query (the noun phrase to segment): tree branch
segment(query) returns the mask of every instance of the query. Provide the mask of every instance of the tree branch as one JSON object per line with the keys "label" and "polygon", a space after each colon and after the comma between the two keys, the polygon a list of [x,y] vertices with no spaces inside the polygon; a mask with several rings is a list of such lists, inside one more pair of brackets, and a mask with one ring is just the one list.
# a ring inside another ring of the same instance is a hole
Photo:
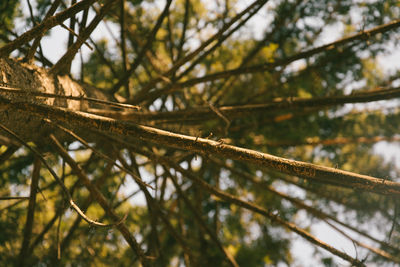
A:
{"label": "tree branch", "polygon": [[18,260],[20,266],[24,266],[26,259],[28,255],[29,244],[31,240],[33,226],[34,224],[34,216],[36,201],[36,197],[40,175],[41,162],[39,158],[35,157],[32,175],[30,190],[30,196],[28,206],[28,211],[24,230],[24,234],[21,248]]}
{"label": "tree branch", "polygon": [[110,11],[111,6],[117,2],[117,0],[109,0],[101,7],[100,11],[86,28],[79,35],[75,43],[68,48],[68,50],[62,57],[49,71],[52,74],[56,75],[66,71],[66,67],[70,65],[71,62],[82,45],[85,41],[95,29],[102,20],[106,14]]}
{"label": "tree branch", "polygon": [[[400,250],[385,242],[381,241],[362,231],[348,224],[344,223],[340,221],[335,217],[327,213],[306,204],[300,200],[292,197],[284,193],[278,191],[266,182],[260,181],[255,178],[251,174],[239,171],[238,170],[228,166],[215,158],[210,159],[217,164],[237,175],[241,178],[251,182],[257,187],[264,189],[280,197],[289,201],[300,209],[304,209],[314,216],[321,219],[328,223],[327,220],[328,219],[361,235],[379,244],[384,247],[394,251],[400,254]],[[391,257],[391,255],[379,249],[371,248],[379,253],[388,257]]]}
{"label": "tree branch", "polygon": [[[230,106],[224,106],[218,107],[218,111],[228,118],[231,119],[241,118],[255,115],[282,111],[286,111],[310,109],[316,110],[324,108],[352,103],[365,103],[384,100],[394,99],[400,97],[400,87],[395,88],[383,89],[378,89],[361,92],[357,92],[353,94],[341,96],[318,97],[308,98],[297,98],[279,99],[263,104],[254,104]],[[154,121],[166,123],[170,122],[201,121],[216,119],[221,117],[211,107],[197,107],[199,108],[184,109],[175,111],[163,112],[133,112],[129,111],[125,112],[102,110],[93,110],[95,114],[102,115],[117,119],[134,121],[140,123]]]}
{"label": "tree branch", "polygon": [[17,38],[13,41],[8,43],[0,48],[0,57],[7,57],[9,53],[20,47],[33,39],[38,37],[48,30],[58,25],[67,19],[73,16],[84,9],[92,4],[97,0],[82,0],[69,8],[57,14],[46,19],[41,23],[34,27]]}
{"label": "tree branch", "polygon": [[256,151],[224,144],[220,142],[202,138],[174,133],[146,126],[137,125],[95,115],[79,112],[70,111],[66,109],[28,103],[24,102],[14,103],[9,100],[0,98],[0,102],[5,108],[16,111],[21,110],[43,118],[48,118],[54,121],[71,125],[75,127],[82,127],[105,132],[109,134],[115,134],[152,142],[159,145],[201,153],[212,154],[227,158],[262,166],[275,171],[305,178],[327,184],[333,184],[382,194],[397,195],[400,193],[400,183],[390,181],[373,177],[299,161],[287,159]]}
{"label": "tree branch", "polygon": [[[141,184],[138,184],[138,185],[144,194],[147,202],[149,206],[157,212],[157,214],[166,227],[166,228],[183,249],[184,254],[187,254],[190,259],[191,264],[195,266],[197,265],[192,252],[187,242],[186,241],[179,232],[177,232],[168,219],[166,215],[159,202],[152,197],[148,191],[146,187]],[[129,166],[126,162],[121,156],[119,159],[125,168],[129,168]]]}
{"label": "tree branch", "polygon": [[104,159],[112,165],[117,167],[123,171],[131,175],[135,181],[135,182],[144,186],[149,187],[152,189],[154,189],[152,186],[146,183],[136,174],[129,169],[119,164],[114,160],[93,147],[88,144],[90,143],[87,142],[75,133],[72,131],[47,119],[43,119],[46,121],[51,123],[57,127],[58,128],[67,133],[84,145],[87,148],[91,150],[97,155]]}
{"label": "tree branch", "polygon": [[36,91],[25,90],[21,88],[10,87],[0,86],[0,92],[15,94],[25,95],[30,97],[31,96],[35,96],[47,98],[66,99],[70,100],[85,101],[94,103],[102,105],[120,108],[125,109],[133,109],[137,110],[141,108],[140,107],[135,105],[126,104],[110,101],[89,97],[81,96],[65,95],[61,95]]}
{"label": "tree branch", "polygon": [[[26,53],[25,61],[30,62],[33,60],[36,50],[39,47],[42,36],[39,36],[35,38],[32,45],[28,51],[27,55]],[[57,9],[59,5],[61,2],[61,0],[55,0],[48,11],[47,12],[44,19],[45,20],[52,16]]]}

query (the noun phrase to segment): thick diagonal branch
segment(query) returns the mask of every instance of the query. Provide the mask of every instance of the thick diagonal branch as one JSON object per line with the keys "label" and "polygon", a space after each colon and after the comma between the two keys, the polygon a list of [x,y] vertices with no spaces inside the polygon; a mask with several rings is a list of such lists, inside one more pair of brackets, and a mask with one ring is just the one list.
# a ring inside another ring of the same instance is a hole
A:
{"label": "thick diagonal branch", "polygon": [[[382,246],[398,253],[400,252],[400,250],[396,248],[385,242],[379,240],[364,232],[359,229],[348,224],[344,223],[333,216],[318,209],[308,205],[303,202],[299,199],[290,196],[277,190],[271,186],[266,182],[261,181],[250,174],[245,172],[240,171],[232,167],[228,166],[219,160],[213,158],[212,161],[240,177],[241,178],[249,181],[257,187],[264,189],[269,192],[280,197],[289,201],[300,209],[304,209],[305,210],[314,216],[330,224],[327,220],[330,220],[367,238],[373,241],[378,243]],[[380,249],[375,248],[368,246],[366,248],[383,257],[387,259],[395,261],[399,261],[399,259],[392,255]],[[360,242],[360,246],[364,246],[366,245]],[[333,223],[331,226],[338,229]]]}
{"label": "thick diagonal branch", "polygon": [[13,112],[24,111],[43,118],[48,118],[51,120],[75,127],[96,130],[115,135],[125,136],[147,141],[157,144],[198,153],[212,154],[265,167],[278,172],[284,173],[327,184],[332,184],[384,194],[395,195],[400,194],[400,183],[394,182],[365,175],[358,174],[333,168],[313,164],[279,157],[249,149],[228,145],[217,141],[174,133],[146,126],[138,125],[90,114],[59,108],[23,102],[13,103],[9,100],[0,98],[0,102],[6,108]]}

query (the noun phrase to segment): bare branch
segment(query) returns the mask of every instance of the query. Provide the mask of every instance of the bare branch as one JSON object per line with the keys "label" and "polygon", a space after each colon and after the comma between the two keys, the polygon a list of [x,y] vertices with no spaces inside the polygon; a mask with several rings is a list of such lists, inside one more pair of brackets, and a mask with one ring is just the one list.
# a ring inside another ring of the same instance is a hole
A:
{"label": "bare branch", "polygon": [[49,71],[52,74],[56,75],[65,71],[69,72],[65,68],[70,64],[78,51],[86,39],[88,39],[90,35],[95,29],[109,11],[112,5],[118,1],[116,0],[108,0],[102,7],[99,12],[88,26],[79,34],[79,38],[77,38],[76,42],[68,48],[68,50],[62,57]]}
{"label": "bare branch", "polygon": [[[43,239],[46,233],[49,231],[56,221],[61,215],[65,210],[67,208],[60,206],[62,207],[59,207],[52,218],[42,230],[38,236],[32,241],[30,246],[29,249],[28,255],[31,255],[35,248]],[[77,217],[81,218],[80,216]]]}
{"label": "bare branch", "polygon": [[319,145],[330,146],[335,145],[358,144],[372,144],[383,141],[392,142],[400,142],[400,136],[375,136],[373,137],[357,137],[353,138],[339,137],[331,139],[325,139],[321,140],[318,138],[310,138],[302,142],[292,142],[288,141],[276,142],[269,142],[263,144],[259,142],[255,142],[256,145],[264,145],[274,147],[300,146],[305,145],[317,146]]}
{"label": "bare branch", "polygon": [[[75,34],[74,30],[69,27],[68,28],[65,24],[61,23],[60,26],[70,32],[71,35],[77,37],[77,39],[80,39],[80,37],[76,32]],[[94,50],[93,49],[90,44],[85,41],[86,40],[81,40],[81,42],[87,46],[90,50]]]}
{"label": "bare branch", "polygon": [[181,149],[199,153],[209,153],[265,167],[280,172],[327,184],[332,184],[360,189],[381,194],[396,195],[400,193],[400,183],[332,168],[294,160],[287,159],[256,151],[224,144],[220,142],[202,138],[174,133],[146,126],[137,125],[95,115],[80,112],[76,112],[65,109],[39,105],[23,102],[13,103],[6,99],[0,99],[0,103],[11,110],[22,110],[38,116],[42,118],[48,118],[56,122],[64,123],[78,127],[83,127],[101,131],[112,134],[116,134],[126,136],[130,136],[134,138],[148,141],[169,147]]}
{"label": "bare branch", "polygon": [[[160,218],[166,227],[167,229],[179,244],[182,248],[184,253],[187,254],[190,259],[192,264],[196,265],[194,257],[189,245],[179,232],[178,233],[170,222],[160,204],[160,203],[151,196],[146,187],[145,188],[142,184],[138,184],[138,185],[144,194],[148,203],[149,206],[157,212],[157,214]],[[129,168],[129,166],[126,162],[121,156],[119,159],[125,168]]]}
{"label": "bare branch", "polygon": [[350,240],[354,243],[369,250],[370,251],[383,258],[392,262],[400,263],[400,259],[382,250],[368,245],[353,238],[345,232],[330,222],[329,221],[325,221],[326,223],[334,229],[345,237]]}
{"label": "bare branch", "polygon": [[185,0],[185,10],[183,22],[182,32],[180,37],[179,44],[177,50],[178,50],[176,58],[177,60],[181,59],[183,52],[183,46],[185,42],[186,34],[188,23],[190,11],[190,0]]}
{"label": "bare branch", "polygon": [[[122,62],[122,68],[125,74],[127,72],[128,68],[128,60],[126,48],[126,24],[125,19],[126,15],[125,8],[125,0],[120,0],[120,16],[119,20],[120,28],[120,43]],[[130,95],[129,79],[128,79],[125,84],[125,90],[127,97],[128,99]]]}
{"label": "bare branch", "polygon": [[26,259],[30,241],[31,239],[34,222],[34,216],[36,201],[36,197],[38,186],[40,175],[41,161],[37,156],[34,161],[30,190],[30,197],[28,205],[28,212],[27,216],[24,230],[24,234],[21,248],[18,260],[19,262],[19,266],[23,266]]}
{"label": "bare branch", "polygon": [[[258,187],[266,190],[280,197],[289,201],[296,206],[301,209],[305,210],[314,216],[321,219],[328,223],[327,219],[328,219],[334,222],[375,242],[386,248],[400,253],[400,250],[385,242],[377,239],[373,237],[369,234],[364,232],[359,229],[354,227],[339,220],[335,217],[327,213],[306,204],[300,200],[292,197],[284,193],[278,191],[267,183],[259,180],[252,176],[251,174],[240,171],[234,168],[228,166],[215,158],[210,159],[217,164],[237,175],[241,178],[249,181]],[[383,254],[391,255],[389,254],[382,251],[382,255]]]}
{"label": "bare branch", "polygon": [[126,120],[142,123],[153,121],[160,122],[169,122],[202,121],[220,118],[229,125],[231,119],[241,118],[258,114],[273,113],[273,112],[311,109],[314,111],[335,106],[339,106],[351,103],[367,103],[377,101],[393,99],[400,97],[400,87],[384,89],[379,89],[357,92],[349,95],[306,98],[295,98],[280,99],[262,104],[253,104],[229,106],[223,106],[216,108],[211,105],[208,107],[200,107],[167,112],[123,112],[103,110],[93,110],[92,113],[117,119]]}
{"label": "bare branch", "polygon": [[16,196],[3,196],[5,197],[0,197],[0,200],[26,200],[30,199],[30,197]]}
{"label": "bare branch", "polygon": [[[30,62],[33,60],[36,50],[40,44],[41,38],[41,36],[37,36],[39,37],[36,37],[32,45],[28,51],[27,55],[26,53],[25,61]],[[59,5],[61,2],[61,0],[55,0],[46,14],[44,20],[48,19],[51,15],[52,16],[57,9]]]}
{"label": "bare branch", "polygon": [[0,156],[0,164],[1,164],[10,158],[14,153],[15,152],[19,149],[19,147],[14,145],[10,145],[5,152],[3,152]]}
{"label": "bare branch", "polygon": [[48,30],[58,25],[67,19],[88,7],[97,0],[82,0],[69,8],[57,14],[46,19],[41,23],[29,30],[13,41],[8,43],[0,48],[0,57],[7,57],[9,53],[20,47],[33,39],[38,37],[45,33]]}
{"label": "bare branch", "polygon": [[85,101],[99,104],[109,106],[116,107],[124,109],[133,109],[138,110],[141,108],[138,106],[109,101],[94,98],[81,96],[74,96],[70,95],[70,96],[47,93],[36,91],[32,91],[24,90],[20,88],[10,87],[11,86],[4,87],[6,86],[0,86],[0,92],[5,92],[15,94],[19,94],[33,96],[43,97],[50,98],[65,99],[81,101]]}

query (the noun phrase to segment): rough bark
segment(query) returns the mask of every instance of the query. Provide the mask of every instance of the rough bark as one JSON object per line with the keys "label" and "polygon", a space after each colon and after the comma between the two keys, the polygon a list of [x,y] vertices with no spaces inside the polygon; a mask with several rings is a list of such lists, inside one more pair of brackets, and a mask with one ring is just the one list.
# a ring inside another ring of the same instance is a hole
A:
{"label": "rough bark", "polygon": [[[87,101],[72,100],[59,98],[39,97],[32,94],[39,92],[64,96],[87,97],[94,97],[92,98],[107,100],[108,98],[104,93],[90,85],[77,82],[67,75],[59,76],[52,76],[48,74],[46,70],[37,66],[25,63],[12,59],[0,58],[0,85],[4,90],[0,90],[0,96],[13,102],[26,101],[32,103],[65,108],[75,111],[84,111],[91,107],[98,107],[98,105],[89,104]],[[0,109],[0,121],[8,128],[14,131],[22,138],[27,141],[34,141],[39,143],[43,143],[50,132],[55,131],[44,124],[42,119],[22,111],[17,112],[13,112],[3,106]],[[67,135],[60,131],[55,133],[60,140],[67,138]],[[6,89],[15,89],[16,92]]]}

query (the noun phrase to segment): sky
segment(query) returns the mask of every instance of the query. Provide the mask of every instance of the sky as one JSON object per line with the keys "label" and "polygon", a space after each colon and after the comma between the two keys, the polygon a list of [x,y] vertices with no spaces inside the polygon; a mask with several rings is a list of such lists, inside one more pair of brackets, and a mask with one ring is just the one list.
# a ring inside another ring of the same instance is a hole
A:
{"label": "sky", "polygon": [[[326,223],[322,222],[313,221],[313,232],[319,239],[354,257],[361,255],[355,249],[354,244],[330,228]],[[41,44],[46,56],[54,63],[62,56],[65,51],[68,36],[68,32],[59,26],[51,29],[51,35],[44,37]],[[299,237],[293,234],[294,241],[293,244],[293,250],[294,256],[301,264],[296,267],[307,266],[314,266],[315,262],[314,247]],[[383,141],[378,143],[373,147],[376,153],[383,155],[386,161],[396,163],[400,168],[400,145]],[[400,49],[390,48],[394,52],[387,55],[379,55],[378,62],[382,68],[384,73],[389,73],[395,70],[400,70]],[[118,36],[120,30],[111,24],[107,27],[102,22],[97,29],[93,32],[92,37],[95,41],[102,38],[113,39],[113,37],[109,30]],[[341,36],[342,30],[338,24],[334,26],[327,27],[318,42],[320,45],[328,43],[337,39]],[[256,25],[266,25],[261,21],[269,18],[267,13],[263,15],[258,15],[247,23],[257,32],[263,30]],[[80,64],[79,56],[77,56],[73,62],[72,67],[73,74],[77,76],[79,74]],[[281,190],[292,195],[300,194],[299,191],[290,187],[282,187]],[[125,185],[126,189],[126,194],[137,190],[137,186],[132,182]],[[297,218],[297,223],[308,221],[306,213],[300,212]],[[82,56],[86,58],[90,50],[86,46],[82,46]],[[335,256],[336,262],[339,266],[348,266],[348,264],[339,258]],[[145,203],[144,196],[139,196],[134,200],[138,203]],[[28,12],[25,0],[21,2],[24,12]],[[322,249],[318,249],[323,255],[330,256],[331,254]],[[369,230],[373,235],[378,232],[368,228],[367,224],[365,230]],[[94,14],[91,13],[88,22]],[[358,18],[361,23],[363,18]],[[357,20],[357,13],[354,15]],[[301,223],[306,226],[307,224]],[[398,32],[396,33],[400,37]]]}

